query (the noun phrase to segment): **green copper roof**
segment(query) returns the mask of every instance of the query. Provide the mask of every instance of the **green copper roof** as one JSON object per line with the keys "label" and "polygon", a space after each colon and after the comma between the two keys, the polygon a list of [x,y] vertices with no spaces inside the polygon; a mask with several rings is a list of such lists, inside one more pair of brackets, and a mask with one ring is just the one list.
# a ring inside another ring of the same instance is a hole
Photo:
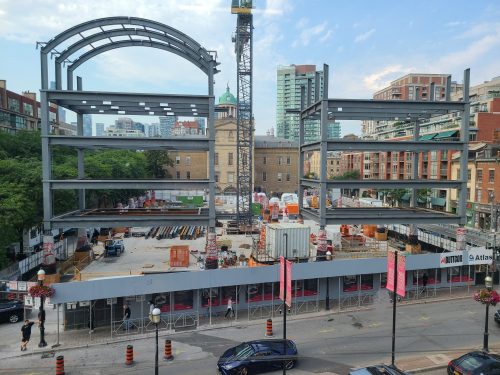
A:
{"label": "green copper roof", "polygon": [[219,97],[219,105],[226,105],[228,104],[236,106],[237,104],[237,100],[233,94],[231,92],[230,94],[229,86],[227,86],[226,91],[223,95]]}

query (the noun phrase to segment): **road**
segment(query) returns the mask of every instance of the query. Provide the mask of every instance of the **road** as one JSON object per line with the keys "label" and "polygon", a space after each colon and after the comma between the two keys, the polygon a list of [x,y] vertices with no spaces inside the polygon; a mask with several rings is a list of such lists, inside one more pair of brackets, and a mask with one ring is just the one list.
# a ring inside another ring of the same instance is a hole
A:
{"label": "road", "polygon": [[[300,359],[297,368],[289,372],[296,375],[329,373],[347,374],[350,369],[369,364],[382,362],[390,363],[391,343],[392,313],[390,305],[384,301],[371,310],[305,318],[289,321],[287,330],[290,338],[295,340],[299,349]],[[485,308],[471,299],[436,303],[401,306],[398,310],[397,318],[396,363],[406,369],[445,364],[459,353],[481,347],[483,338]],[[179,333],[160,337],[160,358],[162,358],[163,340],[168,337],[173,341],[175,360],[171,362],[160,361],[160,374],[178,374],[187,375],[216,374],[216,362],[218,357],[226,348],[242,341],[264,338],[265,326],[240,324],[232,327],[204,331]],[[67,374],[137,374],[154,373],[154,337],[129,342],[134,345],[136,365],[128,368],[123,364],[126,343],[116,343],[73,350],[64,350],[54,355],[65,355]],[[39,354],[1,360],[0,374],[53,374],[55,358],[41,359]],[[500,349],[500,328],[493,322],[493,308],[490,319],[490,348]],[[274,332],[277,337],[281,336],[281,318],[274,319]],[[2,325],[0,329],[0,337],[12,329],[10,325]],[[444,374],[445,370],[428,371],[428,375]]]}

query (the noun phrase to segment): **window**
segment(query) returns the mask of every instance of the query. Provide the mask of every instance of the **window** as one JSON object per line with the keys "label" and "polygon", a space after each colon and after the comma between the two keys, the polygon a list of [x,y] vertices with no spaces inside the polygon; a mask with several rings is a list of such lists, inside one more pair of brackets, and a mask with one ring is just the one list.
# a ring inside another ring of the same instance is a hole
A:
{"label": "window", "polygon": [[477,202],[481,202],[482,195],[482,191],[483,190],[479,189],[477,191]]}
{"label": "window", "polygon": [[191,164],[191,158],[190,156],[186,156],[186,165],[190,166]]}
{"label": "window", "polygon": [[188,179],[188,181],[191,177],[190,171],[187,171],[186,174],[186,179]]}
{"label": "window", "polygon": [[493,203],[494,197],[494,191],[492,190],[488,190],[488,203]]}
{"label": "window", "polygon": [[286,161],[287,165],[290,165],[291,163],[291,157],[289,156],[287,156],[287,160]]}
{"label": "window", "polygon": [[23,103],[23,110],[24,114],[31,116],[33,116],[33,106],[31,104],[27,103]]}
{"label": "window", "polygon": [[278,165],[282,165],[282,158],[280,155],[278,158]]}
{"label": "window", "polygon": [[290,182],[290,174],[286,174],[286,181],[289,182]]}
{"label": "window", "polygon": [[468,169],[467,174],[468,172],[467,176],[467,180],[470,181],[471,179],[471,169]]}
{"label": "window", "polygon": [[278,173],[278,174],[277,178],[278,182],[282,182],[282,173]]}
{"label": "window", "polygon": [[479,184],[482,184],[483,174],[483,173],[482,169],[478,169],[477,172],[477,174],[476,179]]}
{"label": "window", "polygon": [[489,183],[494,183],[495,177],[495,170],[490,169],[488,172],[489,176]]}
{"label": "window", "polygon": [[233,164],[233,153],[231,152],[229,153],[228,154],[228,165],[232,166]]}
{"label": "window", "polygon": [[231,138],[233,137],[233,132],[231,131],[228,132],[228,137]]}
{"label": "window", "polygon": [[234,181],[234,173],[231,172],[227,174],[228,179],[228,183],[233,183]]}
{"label": "window", "polygon": [[262,179],[264,182],[267,181],[267,174],[268,173],[264,172],[262,174]]}
{"label": "window", "polygon": [[8,109],[15,112],[20,112],[20,105],[18,99],[8,98]]}
{"label": "window", "polygon": [[266,165],[267,163],[267,158],[265,155],[263,158],[263,164]]}
{"label": "window", "polygon": [[181,157],[180,156],[176,156],[176,160],[175,158],[176,162],[177,163],[175,164],[180,165]]}
{"label": "window", "polygon": [[180,171],[176,171],[176,178],[178,179],[182,178],[180,176]]}
{"label": "window", "polygon": [[470,196],[471,198],[470,192],[471,194],[470,188],[467,188],[467,200],[470,201]]}
{"label": "window", "polygon": [[219,175],[217,174],[215,174],[215,182],[218,183],[219,181]]}

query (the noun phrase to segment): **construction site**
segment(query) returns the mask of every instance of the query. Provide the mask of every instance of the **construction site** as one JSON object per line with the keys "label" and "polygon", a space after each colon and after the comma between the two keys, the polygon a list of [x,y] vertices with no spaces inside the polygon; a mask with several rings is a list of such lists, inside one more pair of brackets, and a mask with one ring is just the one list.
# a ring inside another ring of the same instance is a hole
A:
{"label": "construction site", "polygon": [[[45,231],[66,227],[79,228],[77,250],[62,265],[55,261],[53,237],[45,236],[43,266],[55,291],[50,303],[63,311],[65,329],[85,328],[92,320],[98,329],[109,330],[111,336],[143,332],[149,329],[148,302],[161,308],[162,330],[190,328],[212,323],[225,309],[230,297],[235,305],[236,319],[268,318],[280,314],[283,308],[279,295],[279,257],[292,259],[293,301],[292,314],[331,309],[343,310],[373,303],[387,283],[387,253],[394,249],[406,254],[406,299],[427,298],[456,289],[466,290],[483,281],[489,261],[470,262],[467,255],[462,263],[450,264],[442,261],[442,252],[455,251],[470,255],[491,253],[488,244],[471,240],[464,231],[467,187],[467,173],[454,180],[422,180],[418,173],[419,160],[430,150],[458,150],[462,170],[467,170],[469,111],[468,94],[470,71],[464,70],[464,101],[451,101],[449,94],[441,101],[403,101],[351,99],[333,99],[328,96],[328,64],[323,66],[323,93],[319,89],[319,74],[301,88],[301,107],[289,110],[300,117],[299,179],[295,196],[286,201],[254,191],[253,180],[254,169],[253,150],[254,129],[252,105],[253,77],[253,6],[251,1],[233,0],[231,10],[237,19],[234,35],[237,69],[237,197],[215,196],[215,112],[214,77],[219,71],[215,52],[206,49],[187,35],[167,25],[141,18],[117,17],[98,19],[74,26],[41,45],[42,105],[41,110]],[[157,94],[84,91],[81,77],[77,77],[74,89],[74,69],[105,50],[131,46],[158,48],[176,54],[201,69],[207,78],[207,92],[199,95]],[[145,150],[196,150],[208,153],[207,179],[91,180],[85,177],[84,151],[102,148]],[[151,113],[166,111],[171,114],[207,118],[207,135],[194,137],[142,138],[83,136],[83,114],[144,114],[145,110]],[[403,180],[330,180],[327,175],[327,152],[349,150],[407,152],[413,161],[412,178]],[[413,124],[413,140],[390,141],[327,139],[327,124],[335,120],[356,120],[393,121],[402,118]],[[148,198],[142,204],[100,209],[86,206],[85,190],[134,189],[143,191]],[[422,140],[419,135],[421,120],[457,112],[461,120],[460,140]],[[336,193],[348,189],[406,189],[411,196],[409,207],[391,207],[387,204],[366,205],[358,198]],[[417,207],[417,191],[424,188],[455,189],[458,197],[456,214]],[[54,179],[52,175],[52,149],[62,145],[76,149],[78,156],[78,177],[71,179]],[[49,102],[78,113],[78,136],[54,135],[50,133]],[[78,210],[56,215],[53,211],[53,193],[58,190],[78,190]],[[80,40],[67,47],[54,61],[56,89],[48,89],[49,54],[69,39],[80,36]],[[309,152],[319,153],[319,163],[313,177],[305,171],[305,154]],[[133,326],[123,329],[121,310],[124,305],[131,306]],[[306,127],[318,126],[320,139],[305,143]],[[154,198],[173,190],[180,191],[174,202]],[[204,196],[180,203],[180,197],[190,196],[192,191],[204,191]],[[91,50],[72,60],[65,60],[73,53],[87,47]],[[445,224],[457,235],[452,238],[439,229]],[[433,235],[421,229],[419,225],[438,227]],[[63,88],[63,66],[66,70],[66,88]],[[111,39],[118,35],[130,37],[125,40]],[[105,41],[99,47],[91,46],[97,40]],[[438,246],[445,240],[455,246]],[[139,31],[147,39],[135,39]]]}

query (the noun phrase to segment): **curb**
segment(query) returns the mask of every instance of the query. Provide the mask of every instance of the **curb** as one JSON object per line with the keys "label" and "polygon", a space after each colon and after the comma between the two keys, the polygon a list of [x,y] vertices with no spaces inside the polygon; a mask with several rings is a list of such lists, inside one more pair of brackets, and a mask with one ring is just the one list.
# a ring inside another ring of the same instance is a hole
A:
{"label": "curb", "polygon": [[447,364],[443,365],[437,365],[419,368],[414,369],[406,370],[405,371],[411,374],[416,374],[425,372],[430,371],[438,370],[447,368]]}

